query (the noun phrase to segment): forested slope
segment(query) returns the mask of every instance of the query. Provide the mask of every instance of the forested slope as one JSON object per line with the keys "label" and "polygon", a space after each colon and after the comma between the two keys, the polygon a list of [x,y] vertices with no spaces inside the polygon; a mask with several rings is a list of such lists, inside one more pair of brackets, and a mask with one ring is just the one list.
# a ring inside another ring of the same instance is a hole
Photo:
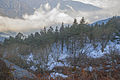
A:
{"label": "forested slope", "polygon": [[[113,79],[117,80],[120,78],[119,76],[120,72],[118,71],[120,68],[120,61],[119,63],[120,57],[120,47],[119,43],[120,39],[120,19],[119,17],[115,17],[111,18],[105,25],[104,23],[100,25],[101,24],[90,25],[85,22],[84,17],[78,22],[75,18],[73,24],[70,26],[64,26],[63,22],[60,28],[56,26],[55,30],[51,25],[49,28],[45,28],[39,32],[33,33],[30,34],[32,35],[25,36],[21,33],[19,33],[14,37],[10,36],[10,38],[5,40],[3,44],[2,43],[0,47],[1,54],[3,58],[15,63],[15,64],[36,74],[39,78],[47,76],[48,79],[50,75],[53,79],[57,77],[58,77],[62,79],[63,77],[69,80],[75,78],[75,80],[84,80],[97,79],[99,80],[104,79]],[[89,76],[89,78],[87,77],[85,76]],[[73,75],[71,74],[74,73]]]}

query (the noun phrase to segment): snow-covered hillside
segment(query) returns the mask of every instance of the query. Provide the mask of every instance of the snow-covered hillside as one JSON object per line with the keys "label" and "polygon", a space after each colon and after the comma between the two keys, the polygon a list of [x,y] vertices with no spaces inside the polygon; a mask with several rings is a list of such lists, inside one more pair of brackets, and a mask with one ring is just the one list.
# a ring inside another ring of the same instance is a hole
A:
{"label": "snow-covered hillside", "polygon": [[[51,70],[55,68],[53,67],[62,66],[67,66],[67,67],[71,66],[70,63],[68,63],[66,59],[69,58],[74,57],[74,55],[75,54],[71,54],[69,50],[68,52],[67,49],[65,45],[64,44],[63,53],[62,52],[58,52],[54,45],[53,44],[53,48],[51,52],[47,54],[44,54],[44,55],[43,59],[46,59],[44,60],[43,61],[40,57],[41,55],[39,54],[31,53],[25,56],[20,56],[25,58],[22,59],[25,59],[28,64],[32,63],[34,65],[31,65],[30,69],[34,71],[36,71],[38,68],[37,64],[38,65],[42,64],[42,66],[40,66],[41,68],[45,67],[47,71],[48,70]],[[88,57],[97,58],[104,56],[104,54],[108,54],[112,51],[116,50],[120,51],[120,45],[114,42],[109,41],[109,42],[106,47],[105,46],[103,53],[101,49],[103,47],[99,44],[101,43],[95,43],[98,45],[95,49],[93,45],[89,43],[90,44],[86,44],[84,48],[79,49],[76,51],[76,55],[75,56],[78,57],[79,57],[79,54],[87,54]],[[61,47],[60,45],[59,48]]]}
{"label": "snow-covered hillside", "polygon": [[90,4],[87,4],[80,2],[69,0],[0,0],[0,15],[5,16],[6,16],[10,17],[15,18],[17,17],[22,18],[23,15],[26,14],[33,14],[36,8],[37,9],[41,7],[39,6],[46,6],[48,8],[50,7],[46,5],[48,3],[49,4],[51,9],[55,8],[57,5],[58,4],[60,4],[60,9],[65,10],[71,10],[71,9],[79,11],[80,10],[81,12],[81,10],[83,11],[100,10],[101,8],[94,6]]}

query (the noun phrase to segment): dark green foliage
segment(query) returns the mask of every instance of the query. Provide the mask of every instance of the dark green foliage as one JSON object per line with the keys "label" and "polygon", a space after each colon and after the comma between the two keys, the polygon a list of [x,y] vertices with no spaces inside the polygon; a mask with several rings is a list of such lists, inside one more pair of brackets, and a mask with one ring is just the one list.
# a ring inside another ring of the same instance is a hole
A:
{"label": "dark green foliage", "polygon": [[79,24],[77,22],[77,18],[76,20],[75,18],[73,24]]}
{"label": "dark green foliage", "polygon": [[72,40],[74,44],[75,41],[79,41],[82,45],[83,44],[87,42],[89,42],[93,44],[94,46],[95,42],[100,42],[103,47],[104,48],[108,42],[109,40],[113,40],[113,42],[116,38],[115,36],[117,35],[118,36],[117,39],[120,40],[118,39],[120,35],[119,36],[120,28],[120,18],[116,17],[114,17],[105,24],[103,23],[102,25],[98,25],[98,24],[90,26],[91,25],[86,24],[84,17],[81,18],[83,19],[81,19],[79,24],[77,23],[77,19],[74,19],[74,21],[72,25],[71,26],[67,25],[69,26],[64,26],[64,24],[63,22],[60,28],[56,27],[54,30],[52,26],[50,26],[47,30],[44,26],[44,29],[39,32],[41,33],[37,32],[35,34],[27,35],[29,36],[25,38],[23,34],[22,33],[18,33],[15,37],[10,36],[10,38],[9,39],[5,39],[4,44],[6,45],[16,43],[25,44],[35,48],[36,47],[45,47],[47,45],[53,45],[51,44],[60,42],[62,47],[62,51],[63,51],[63,47],[65,43],[68,47],[70,43],[71,45],[71,42]]}
{"label": "dark green foliage", "polygon": [[[22,55],[27,55],[31,53],[35,54],[36,61],[38,59],[40,59],[40,61],[44,61],[36,65],[37,66],[39,66],[38,73],[39,72],[40,72],[47,69],[48,57],[51,51],[55,48],[55,52],[52,53],[57,53],[54,55],[61,53],[63,53],[64,49],[65,46],[66,48],[68,53],[69,53],[73,54],[72,58],[70,58],[72,66],[74,66],[75,67],[84,62],[84,63],[84,64],[89,66],[94,64],[98,64],[93,62],[92,64],[85,63],[85,62],[90,61],[86,58],[89,57],[86,55],[90,52],[87,52],[87,49],[85,53],[83,50],[85,46],[86,48],[86,44],[92,44],[94,48],[94,49],[98,47],[97,46],[101,45],[101,51],[105,52],[104,51],[104,50],[109,41],[118,41],[116,42],[120,43],[120,18],[116,17],[114,17],[107,22],[109,23],[104,24],[104,23],[100,25],[96,24],[91,26],[92,25],[89,25],[85,22],[84,17],[80,20],[80,23],[77,23],[77,19],[74,19],[74,21],[72,25],[70,26],[65,26],[63,22],[60,27],[56,26],[56,28],[53,28],[51,25],[49,28],[45,28],[43,29],[39,32],[32,33],[26,37],[21,33],[19,33],[14,37],[10,36],[9,39],[5,39],[4,43],[0,46],[0,49],[1,53],[4,53],[8,55],[5,58],[12,62],[13,62],[18,65],[25,69],[32,66],[34,63],[32,62],[28,65],[25,60],[24,60],[19,56]],[[75,57],[76,53],[78,53],[79,56]],[[45,65],[44,68],[39,65]],[[116,55],[112,57],[116,57]],[[98,42],[99,44],[99,45],[97,44]],[[1,57],[3,56],[2,54]],[[37,53],[37,57],[36,55]]]}
{"label": "dark green foliage", "polygon": [[80,24],[85,24],[85,20],[83,16],[81,20],[80,19]]}

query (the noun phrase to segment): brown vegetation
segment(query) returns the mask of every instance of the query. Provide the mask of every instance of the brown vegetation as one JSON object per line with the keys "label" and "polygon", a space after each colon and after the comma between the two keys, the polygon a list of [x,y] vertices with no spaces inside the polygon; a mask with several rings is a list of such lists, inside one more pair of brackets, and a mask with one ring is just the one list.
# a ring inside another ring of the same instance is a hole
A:
{"label": "brown vegetation", "polygon": [[5,62],[0,59],[0,80],[13,80],[13,76],[11,72],[10,73],[10,69],[6,66]]}

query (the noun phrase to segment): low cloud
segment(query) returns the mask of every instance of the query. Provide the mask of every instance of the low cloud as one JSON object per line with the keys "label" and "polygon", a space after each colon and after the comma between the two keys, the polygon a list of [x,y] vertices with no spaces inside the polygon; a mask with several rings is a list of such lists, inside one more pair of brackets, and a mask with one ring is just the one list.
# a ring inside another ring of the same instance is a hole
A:
{"label": "low cloud", "polygon": [[0,16],[0,33],[2,30],[2,32],[6,31],[23,32],[29,32],[39,30],[43,28],[44,26],[48,27],[52,25],[59,24],[61,24],[63,22],[67,24],[71,24],[72,23],[74,18],[77,18],[78,20],[78,21],[84,16],[87,20],[87,22],[91,23],[97,20],[98,20],[111,17],[116,15],[120,15],[120,11],[117,9],[120,9],[120,8],[116,6],[117,5],[119,5],[115,2],[114,3],[114,4],[117,4],[116,5],[110,7],[103,8],[102,10],[96,11],[87,12],[79,11],[73,11],[75,10],[71,11],[61,10],[59,8],[60,4],[57,5],[56,8],[51,9],[50,5],[48,3],[42,6],[38,9],[35,11],[33,15],[27,15],[27,14],[23,16],[23,19],[14,19],[6,17],[4,17]]}
{"label": "low cloud", "polygon": [[45,26],[50,26],[56,24],[61,24],[63,22],[67,24],[72,22],[73,20],[73,18],[67,14],[65,13],[64,12],[64,11],[59,10],[59,6],[58,6],[55,8],[51,10],[50,9],[49,11],[50,7],[47,3],[44,7],[45,9],[44,11],[42,6],[38,9],[35,11],[33,15],[25,15],[24,14],[23,19],[14,19],[6,17],[4,17],[0,16],[0,31],[9,31],[7,30],[11,31],[20,32],[18,31],[24,32],[28,31],[37,30],[43,28]]}

